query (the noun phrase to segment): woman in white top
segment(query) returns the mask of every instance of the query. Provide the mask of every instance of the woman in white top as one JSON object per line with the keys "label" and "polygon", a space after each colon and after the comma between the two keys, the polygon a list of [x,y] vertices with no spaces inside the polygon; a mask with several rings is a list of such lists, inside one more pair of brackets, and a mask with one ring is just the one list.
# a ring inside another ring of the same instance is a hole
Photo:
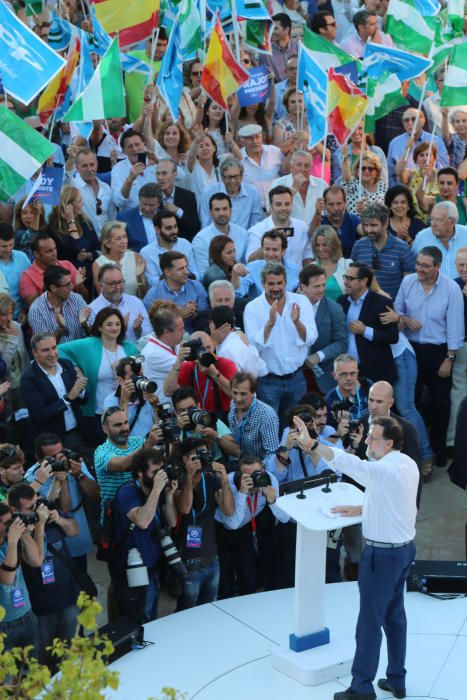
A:
{"label": "woman in white top", "polygon": [[[197,124],[201,125],[213,139],[217,146],[217,155],[220,157],[230,153],[236,158],[242,160],[242,155],[240,149],[234,141],[232,134],[227,128],[226,114],[222,108],[210,99],[206,99],[203,95],[198,101],[197,114]],[[196,132],[196,125],[193,131]]]}
{"label": "woman in white top", "polygon": [[312,247],[315,263],[322,267],[326,275],[326,281],[325,296],[335,301],[345,292],[344,282],[343,278],[352,260],[343,258],[342,246],[338,234],[332,226],[328,225],[322,225],[317,227],[312,237]]}
{"label": "woman in white top", "polygon": [[185,186],[196,195],[198,202],[204,191],[211,185],[220,181],[219,169],[218,168],[219,162],[217,156],[217,146],[212,136],[205,131],[201,131],[197,135],[188,152],[187,159],[187,175],[185,181]]}
{"label": "woman in white top", "polygon": [[128,249],[128,240],[125,223],[116,221],[110,221],[105,224],[101,233],[101,254],[94,262],[92,266],[94,285],[98,290],[98,276],[99,268],[105,264],[117,264],[121,269],[125,282],[125,293],[143,298],[147,290],[147,286],[144,273],[146,266],[146,261],[140,254]]}

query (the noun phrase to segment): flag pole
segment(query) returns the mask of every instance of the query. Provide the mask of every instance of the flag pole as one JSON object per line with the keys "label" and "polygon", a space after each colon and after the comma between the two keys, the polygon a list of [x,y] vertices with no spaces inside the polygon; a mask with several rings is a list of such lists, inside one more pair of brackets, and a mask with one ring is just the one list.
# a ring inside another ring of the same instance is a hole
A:
{"label": "flag pole", "polygon": [[150,58],[151,62],[150,69],[150,73],[148,74],[148,78],[147,85],[153,82],[154,78],[154,61],[155,51],[159,35],[159,29],[160,31],[159,25],[156,30],[152,32],[152,39],[151,56]]}
{"label": "flag pole", "polygon": [[[233,24],[236,53],[237,62],[240,63],[240,46],[239,29],[237,9],[236,4],[236,0],[231,0],[232,14],[232,20]],[[218,16],[220,21],[220,14],[218,10]]]}
{"label": "flag pole", "polygon": [[[413,137],[416,131],[418,126],[421,108],[424,100],[427,86],[428,80],[425,75],[425,81],[421,91],[415,121],[413,126],[412,131],[410,136]],[[434,48],[434,43],[433,43],[428,54],[427,58],[431,60]],[[410,149],[406,148],[403,155],[404,160],[408,158]]]}
{"label": "flag pole", "polygon": [[321,172],[321,179],[324,180],[325,161],[326,159],[326,147],[328,132],[328,120],[326,117],[325,122],[325,131],[323,141],[323,151],[322,155]]}

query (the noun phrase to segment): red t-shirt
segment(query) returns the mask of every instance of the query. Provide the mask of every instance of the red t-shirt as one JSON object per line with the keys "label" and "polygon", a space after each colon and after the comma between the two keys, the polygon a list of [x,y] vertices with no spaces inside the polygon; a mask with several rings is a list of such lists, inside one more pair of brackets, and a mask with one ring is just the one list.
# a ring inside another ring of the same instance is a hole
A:
{"label": "red t-shirt", "polygon": [[[216,405],[213,387],[214,381],[202,372],[198,368],[193,361],[184,361],[181,366],[178,376],[178,382],[179,386],[192,386],[194,389],[201,407],[206,410],[216,412]],[[217,357],[216,362],[216,368],[226,379],[230,380],[238,371],[236,365],[230,359]],[[218,386],[221,406],[223,411],[229,411],[231,398],[225,394]]]}

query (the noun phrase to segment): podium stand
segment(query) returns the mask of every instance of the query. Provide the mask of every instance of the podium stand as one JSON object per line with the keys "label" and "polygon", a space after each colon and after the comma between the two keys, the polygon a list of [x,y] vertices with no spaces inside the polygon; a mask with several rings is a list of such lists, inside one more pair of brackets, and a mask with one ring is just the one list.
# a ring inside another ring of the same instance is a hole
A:
{"label": "podium stand", "polygon": [[289,638],[289,648],[281,647],[272,654],[274,668],[306,685],[317,685],[349,674],[355,647],[355,640],[341,639],[331,636],[330,631],[325,625],[325,576],[327,531],[359,523],[362,517],[329,517],[322,512],[336,505],[362,505],[365,494],[351,484],[343,483],[331,483],[329,492],[324,492],[321,486],[309,489],[301,494],[291,494],[280,497],[276,504],[297,523],[294,618],[293,632]]}

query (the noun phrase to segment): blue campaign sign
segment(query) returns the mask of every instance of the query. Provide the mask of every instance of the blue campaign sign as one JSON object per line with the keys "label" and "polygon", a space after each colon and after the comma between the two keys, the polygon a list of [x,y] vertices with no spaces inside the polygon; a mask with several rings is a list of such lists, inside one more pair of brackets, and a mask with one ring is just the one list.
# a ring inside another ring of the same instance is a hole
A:
{"label": "blue campaign sign", "polygon": [[356,62],[353,61],[334,68],[335,73],[340,73],[344,75],[352,82],[356,85],[358,84],[358,68]]}
{"label": "blue campaign sign", "polygon": [[43,205],[58,205],[60,202],[60,195],[64,171],[63,168],[49,167],[43,167],[41,174],[41,181],[33,196],[35,198],[40,200]]}
{"label": "blue campaign sign", "polygon": [[237,94],[240,106],[248,106],[254,104],[258,104],[266,101],[270,93],[269,74],[269,70],[267,66],[259,66],[249,70],[250,77],[249,81],[242,86],[237,92]]}

